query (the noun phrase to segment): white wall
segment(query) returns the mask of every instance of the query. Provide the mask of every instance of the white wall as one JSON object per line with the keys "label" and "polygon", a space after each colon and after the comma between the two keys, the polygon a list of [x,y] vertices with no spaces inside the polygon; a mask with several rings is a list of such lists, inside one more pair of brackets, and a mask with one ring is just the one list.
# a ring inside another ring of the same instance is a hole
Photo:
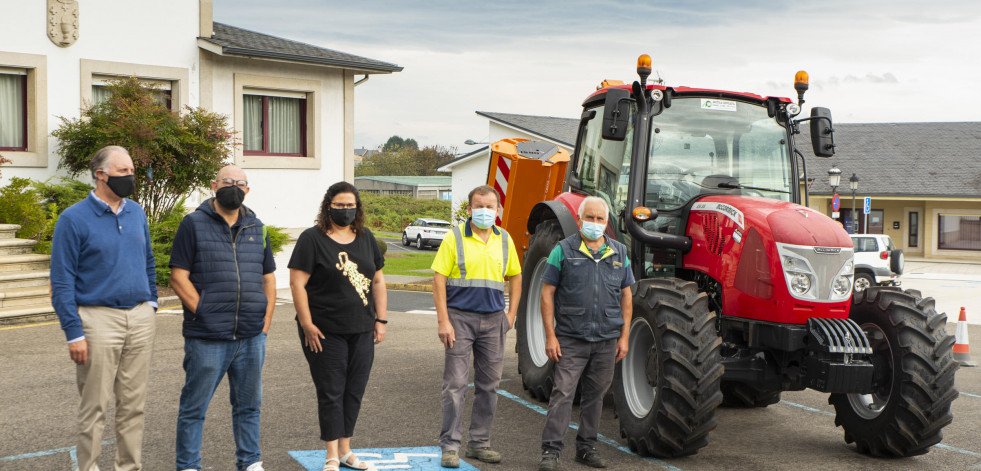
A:
{"label": "white wall", "polygon": [[[237,59],[217,56],[206,56],[204,60],[212,64],[213,75],[212,102],[214,111],[234,117],[236,107],[241,105],[235,97],[234,86],[235,74],[245,74],[285,80],[283,89],[288,89],[288,80],[302,80],[319,82],[317,102],[319,106],[319,113],[316,118],[317,128],[307,132],[319,132],[318,142],[312,150],[320,155],[320,167],[312,169],[290,168],[245,168],[251,188],[245,204],[254,210],[259,218],[270,225],[292,228],[308,227],[313,225],[325,192],[330,185],[344,178],[344,126],[344,75],[342,70],[270,61]],[[249,156],[248,161],[253,162],[263,158]],[[286,159],[309,159],[304,157],[290,157]]]}
{"label": "white wall", "polygon": [[[38,92],[47,94],[47,135],[62,124],[58,116],[78,117],[80,112],[80,63],[82,59],[184,68],[189,70],[190,105],[196,106],[198,102],[198,50],[196,40],[199,28],[199,6],[197,1],[153,2],[146,0],[79,0],[79,39],[68,48],[58,47],[48,39],[46,27],[46,0],[0,0],[0,52],[9,52],[42,55],[47,57],[47,88]],[[16,176],[43,180],[55,175],[58,164],[57,139],[48,137],[48,166],[35,168],[4,166],[0,186],[9,181],[9,177]]]}

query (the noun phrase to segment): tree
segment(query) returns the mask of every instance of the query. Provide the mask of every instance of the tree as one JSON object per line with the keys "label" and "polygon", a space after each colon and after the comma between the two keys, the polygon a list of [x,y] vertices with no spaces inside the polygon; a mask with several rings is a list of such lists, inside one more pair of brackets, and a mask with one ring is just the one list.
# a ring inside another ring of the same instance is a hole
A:
{"label": "tree", "polygon": [[407,139],[404,139],[397,135],[392,135],[382,147],[381,152],[395,152],[404,149],[412,149],[417,150],[419,149],[417,141],[411,138]]}
{"label": "tree", "polygon": [[89,161],[96,150],[108,145],[118,145],[127,149],[133,159],[137,177],[134,199],[143,207],[151,221],[155,221],[167,213],[194,190],[206,187],[221,167],[232,156],[233,132],[227,128],[228,117],[202,109],[186,107],[183,113],[170,111],[154,97],[154,89],[132,77],[109,83],[110,98],[83,111],[79,119],[59,117],[63,124],[51,134],[62,142],[58,151],[61,158],[58,168],[66,168],[73,177],[89,172]]}
{"label": "tree", "polygon": [[355,171],[355,176],[417,176],[440,175],[436,168],[454,158],[454,154],[452,150],[439,146],[429,146],[422,149],[406,148],[389,152],[383,151],[364,158]]}

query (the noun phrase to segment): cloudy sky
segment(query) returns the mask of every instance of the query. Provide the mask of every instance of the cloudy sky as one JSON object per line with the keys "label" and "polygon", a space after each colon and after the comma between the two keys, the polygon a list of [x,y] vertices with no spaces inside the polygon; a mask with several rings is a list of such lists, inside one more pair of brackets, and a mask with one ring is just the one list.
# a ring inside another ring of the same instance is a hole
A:
{"label": "cloudy sky", "polygon": [[328,0],[213,0],[215,21],[401,65],[404,71],[389,75],[376,75],[356,89],[355,147],[375,148],[393,134],[414,138],[422,145],[441,145],[465,152],[474,149],[462,143],[467,139],[484,140],[487,136],[486,120],[475,115],[475,110],[574,118],[579,117],[581,101],[605,78],[634,81],[636,56],[645,52],[653,56],[654,68],[668,85],[723,89],[792,97],[794,72],[806,69],[812,78],[806,106],[828,106],[838,122],[896,122],[981,121],[981,2],[974,0],[936,0],[931,2],[900,0],[733,1],[725,0],[531,0],[338,1]]}

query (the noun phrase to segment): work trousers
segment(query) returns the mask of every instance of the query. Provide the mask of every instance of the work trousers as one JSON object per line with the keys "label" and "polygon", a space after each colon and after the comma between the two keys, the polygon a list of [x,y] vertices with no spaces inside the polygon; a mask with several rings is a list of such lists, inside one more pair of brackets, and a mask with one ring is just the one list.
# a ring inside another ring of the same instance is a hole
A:
{"label": "work trousers", "polygon": [[88,350],[88,362],[76,367],[77,384],[81,399],[78,416],[78,443],[76,451],[80,471],[98,471],[97,463],[100,456],[107,411],[111,399],[115,396],[115,421],[116,453],[114,466],[116,471],[140,470],[144,425],[144,410],[155,329],[155,310],[149,303],[143,303],[129,309],[118,309],[96,306],[79,306],[78,311]]}
{"label": "work trousers", "polygon": [[455,340],[452,347],[445,350],[445,359],[442,392],[442,424],[439,444],[442,450],[459,450],[462,442],[462,419],[470,369],[470,356],[473,352],[474,382],[475,390],[469,432],[469,448],[488,447],[490,443],[490,435],[497,402],[497,390],[502,374],[506,335],[510,327],[504,311],[489,313],[469,312],[448,308],[449,319],[455,331]]}
{"label": "work trousers", "polygon": [[374,357],[374,337],[373,332],[350,334],[334,334],[322,332],[325,338],[320,339],[322,350],[314,353],[304,344],[304,331],[298,326],[299,335],[302,348],[308,363],[317,394],[321,440],[327,442],[353,436]]}
{"label": "work trousers", "polygon": [[553,388],[550,396],[545,426],[542,435],[542,450],[559,453],[563,448],[563,439],[571,420],[572,405],[580,379],[582,384],[580,399],[580,420],[576,442],[577,452],[594,448],[597,440],[597,433],[603,405],[603,399],[613,380],[616,354],[616,339],[594,342],[561,336],[558,339],[562,355],[553,370]]}

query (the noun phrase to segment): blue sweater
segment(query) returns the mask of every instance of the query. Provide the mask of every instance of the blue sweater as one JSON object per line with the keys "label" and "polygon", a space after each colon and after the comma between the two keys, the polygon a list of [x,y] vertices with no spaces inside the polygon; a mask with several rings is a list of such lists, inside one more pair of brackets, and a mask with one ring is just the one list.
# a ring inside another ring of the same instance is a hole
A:
{"label": "blue sweater", "polygon": [[131,308],[145,302],[156,302],[155,264],[146,216],[141,207],[133,201],[125,199],[118,214],[114,214],[108,205],[90,193],[88,197],[65,210],[57,221],[53,237],[50,275],[52,290],[52,302],[68,341],[84,336],[77,306],[98,306],[123,309]]}

